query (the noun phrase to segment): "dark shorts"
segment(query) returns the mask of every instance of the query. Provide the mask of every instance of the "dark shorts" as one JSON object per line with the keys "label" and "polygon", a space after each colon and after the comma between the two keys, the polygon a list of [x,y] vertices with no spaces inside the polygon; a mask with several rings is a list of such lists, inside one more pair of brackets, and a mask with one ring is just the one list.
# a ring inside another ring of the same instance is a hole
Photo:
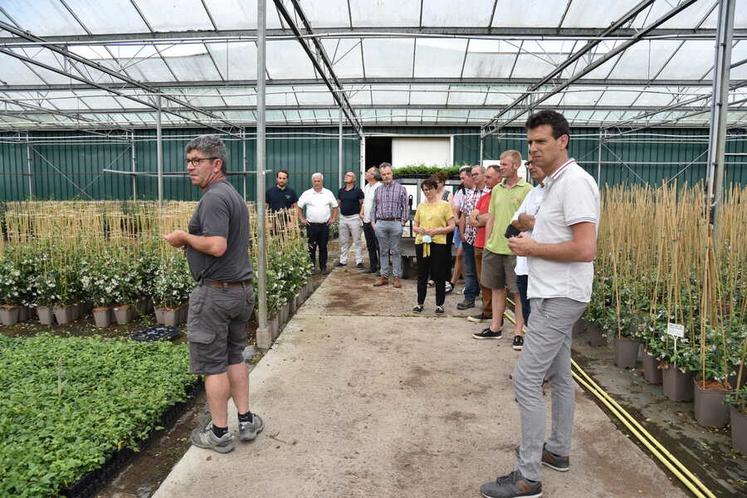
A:
{"label": "dark shorts", "polygon": [[187,331],[190,353],[190,371],[195,374],[207,375],[225,373],[229,365],[243,362],[242,354],[247,342],[247,326],[254,307],[254,296],[252,286],[240,287],[220,288],[198,285],[190,295]]}
{"label": "dark shorts", "polygon": [[482,260],[482,268],[480,276],[480,284],[488,288],[495,289],[501,289],[508,288],[511,293],[519,292],[516,282],[515,270],[516,258],[514,255],[504,255],[496,254],[486,249],[483,253]]}

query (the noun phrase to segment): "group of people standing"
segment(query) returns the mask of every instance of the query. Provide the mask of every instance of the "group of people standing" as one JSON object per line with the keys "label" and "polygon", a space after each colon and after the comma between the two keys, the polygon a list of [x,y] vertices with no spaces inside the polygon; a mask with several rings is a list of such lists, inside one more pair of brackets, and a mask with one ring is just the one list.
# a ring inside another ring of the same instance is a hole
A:
{"label": "group of people standing", "polygon": [[[451,252],[448,234],[460,229],[464,257],[465,293],[460,309],[471,309],[482,286],[483,309],[473,320],[491,319],[490,326],[473,336],[478,339],[499,339],[507,291],[521,298],[516,300],[517,334],[523,329],[524,317],[529,321],[527,337],[514,341],[514,349],[522,349],[512,375],[521,421],[521,441],[515,451],[517,462],[514,470],[480,486],[480,493],[488,498],[541,497],[541,465],[557,471],[569,471],[575,397],[570,355],[573,326],[590,302],[599,215],[599,191],[594,179],[567,154],[571,131],[563,115],[553,111],[542,111],[528,117],[526,128],[534,189],[517,175],[522,155],[512,150],[502,153],[499,166],[463,168],[460,172],[464,189],[451,197],[443,192],[443,179],[431,178],[421,183],[426,200],[418,206],[413,222],[418,262],[418,292],[415,312],[422,312],[429,278],[435,280],[437,313],[442,313]],[[233,398],[239,423],[238,440],[251,442],[264,428],[263,418],[249,410],[248,371],[242,355],[247,339],[247,326],[254,304],[252,285],[253,272],[248,252],[250,226],[245,202],[226,179],[227,148],[218,137],[202,136],[190,142],[185,149],[187,170],[193,185],[201,189],[201,199],[186,230],[176,230],[163,236],[172,247],[185,249],[192,274],[198,284],[190,297],[188,328],[190,372],[205,376],[205,388],[212,422],[191,432],[192,444],[224,454],[234,449],[236,439],[228,427],[228,400]],[[324,188],[322,174],[313,174],[312,187],[298,198],[287,185],[288,171],[278,171],[276,184],[266,195],[272,209],[296,207],[308,231],[311,258],[319,248],[319,270],[326,271],[328,228],[341,213],[345,241],[339,264],[345,264],[349,253],[348,234],[354,241],[356,264],[361,266],[360,227],[366,236],[369,252],[379,248],[378,258],[372,256],[369,271],[381,270],[374,286],[384,286],[392,276],[396,288],[402,275],[399,241],[410,213],[405,188],[394,181],[390,163],[367,170],[364,190],[355,186],[355,174],[349,171],[337,198]],[[543,382],[548,381],[552,389],[552,426],[549,438],[545,438],[546,413]]]}

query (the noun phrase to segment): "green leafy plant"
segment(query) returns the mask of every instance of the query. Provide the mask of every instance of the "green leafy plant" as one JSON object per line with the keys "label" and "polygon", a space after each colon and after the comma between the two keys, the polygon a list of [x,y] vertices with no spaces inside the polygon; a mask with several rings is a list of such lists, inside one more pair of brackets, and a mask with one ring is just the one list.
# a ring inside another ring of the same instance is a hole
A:
{"label": "green leafy plant", "polygon": [[159,264],[154,281],[152,298],[155,306],[165,308],[176,308],[188,302],[190,293],[195,286],[195,283],[190,273],[186,259],[183,252],[179,251],[170,251],[163,256]]}
{"label": "green leafy plant", "polygon": [[394,176],[396,178],[401,178],[411,176],[429,176],[436,173],[443,172],[449,178],[454,178],[458,179],[458,175],[461,165],[457,165],[448,167],[421,164],[419,165],[410,165],[398,167],[393,170]]}
{"label": "green leafy plant", "polygon": [[0,399],[0,473],[0,496],[29,497],[56,497],[62,488],[70,486],[88,472],[99,468],[114,452],[125,447],[137,449],[140,442],[157,427],[158,419],[165,409],[177,402],[186,399],[186,388],[195,382],[195,377],[188,373],[188,356],[185,346],[162,342],[146,343],[98,338],[66,338],[42,335],[29,338],[14,338],[0,337],[0,385],[3,395]]}

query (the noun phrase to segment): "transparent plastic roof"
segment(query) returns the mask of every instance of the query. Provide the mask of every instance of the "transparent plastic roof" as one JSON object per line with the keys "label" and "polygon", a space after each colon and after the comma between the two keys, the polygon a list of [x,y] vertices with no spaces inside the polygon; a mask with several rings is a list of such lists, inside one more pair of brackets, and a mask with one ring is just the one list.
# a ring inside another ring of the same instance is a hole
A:
{"label": "transparent plastic roof", "polygon": [[[281,1],[313,55],[312,35],[320,41],[335,77],[363,126],[382,124],[484,124],[504,109],[506,120],[524,113],[536,99],[539,107],[562,110],[574,125],[656,124],[706,126],[713,73],[718,0],[698,0],[663,23],[658,21],[684,4],[684,0],[656,0],[625,21],[619,30],[601,39],[600,34],[639,5],[640,0],[518,0],[297,0],[314,33],[308,34],[291,0]],[[154,126],[157,93],[162,95],[163,123],[179,127],[198,124],[252,126],[256,119],[257,1],[217,0],[0,0],[0,129],[27,129],[37,127],[125,127]],[[339,117],[336,102],[322,77],[273,1],[267,1],[267,124],[337,125]],[[729,126],[743,125],[747,108],[747,39],[747,1],[737,1],[734,21]],[[631,37],[657,23],[638,43],[620,50]],[[557,74],[555,69],[575,55],[581,56]],[[529,90],[552,74],[543,86]]]}

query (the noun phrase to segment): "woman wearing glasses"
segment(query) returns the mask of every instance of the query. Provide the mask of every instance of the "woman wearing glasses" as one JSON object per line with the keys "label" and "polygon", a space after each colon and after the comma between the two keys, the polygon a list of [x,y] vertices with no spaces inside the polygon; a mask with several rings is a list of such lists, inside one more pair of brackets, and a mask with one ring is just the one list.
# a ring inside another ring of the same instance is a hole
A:
{"label": "woman wearing glasses", "polygon": [[414,216],[413,230],[416,234],[415,246],[418,270],[417,291],[417,304],[412,311],[419,313],[423,311],[424,304],[427,291],[429,275],[435,281],[436,297],[436,314],[444,314],[445,286],[449,271],[450,248],[447,244],[447,234],[454,231],[455,221],[450,204],[442,200],[438,192],[438,182],[432,177],[422,182],[421,188],[426,198],[418,207]]}

